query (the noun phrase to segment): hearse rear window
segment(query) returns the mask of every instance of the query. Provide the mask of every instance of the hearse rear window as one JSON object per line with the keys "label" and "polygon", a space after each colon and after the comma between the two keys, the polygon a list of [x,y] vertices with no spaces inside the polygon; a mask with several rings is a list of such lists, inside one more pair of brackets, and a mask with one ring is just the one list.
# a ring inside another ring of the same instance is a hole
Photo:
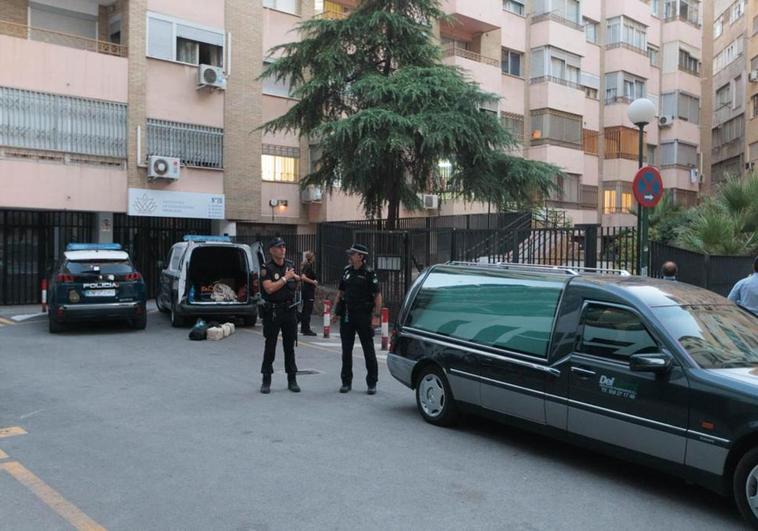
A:
{"label": "hearse rear window", "polygon": [[414,328],[480,344],[545,357],[557,306],[564,283],[539,279],[524,275],[509,275],[508,279],[495,272],[479,272],[449,268],[439,268],[429,274],[413,303],[406,325]]}

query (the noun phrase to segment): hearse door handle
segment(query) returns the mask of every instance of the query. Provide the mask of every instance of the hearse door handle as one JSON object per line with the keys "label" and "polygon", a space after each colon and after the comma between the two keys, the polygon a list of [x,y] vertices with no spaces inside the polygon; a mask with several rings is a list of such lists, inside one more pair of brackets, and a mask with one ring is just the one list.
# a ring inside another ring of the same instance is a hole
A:
{"label": "hearse door handle", "polygon": [[571,372],[577,375],[578,377],[583,378],[589,378],[596,375],[596,372],[594,371],[578,367],[572,366],[571,368]]}

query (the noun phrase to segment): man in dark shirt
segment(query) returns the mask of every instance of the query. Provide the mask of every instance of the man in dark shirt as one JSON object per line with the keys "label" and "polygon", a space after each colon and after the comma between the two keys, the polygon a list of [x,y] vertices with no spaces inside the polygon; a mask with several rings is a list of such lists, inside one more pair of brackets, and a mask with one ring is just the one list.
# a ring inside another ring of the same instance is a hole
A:
{"label": "man in dark shirt", "polygon": [[344,270],[335,304],[336,315],[340,316],[340,333],[342,348],[341,394],[351,391],[352,377],[352,352],[357,332],[362,346],[367,372],[366,380],[368,389],[367,393],[371,395],[375,394],[378,377],[378,368],[373,339],[372,316],[378,318],[382,303],[382,298],[376,273],[366,265],[368,249],[365,245],[355,244],[347,251],[350,263]]}
{"label": "man in dark shirt", "polygon": [[301,291],[303,303],[301,318],[301,334],[308,336],[316,336],[317,334],[311,330],[310,325],[315,299],[315,294],[318,283],[317,276],[315,270],[315,254],[311,251],[306,251],[304,257],[305,258],[301,267],[301,272],[300,276],[302,282]]}
{"label": "man in dark shirt", "polygon": [[275,238],[269,242],[269,251],[272,258],[262,267],[260,276],[263,288],[262,297],[265,302],[262,313],[265,344],[263,360],[261,369],[262,377],[261,393],[270,394],[271,378],[278,336],[281,329],[285,363],[285,369],[288,379],[288,389],[293,392],[301,392],[296,380],[297,367],[295,361],[294,345],[297,334],[297,315],[295,297],[297,284],[299,277],[295,272],[293,262],[285,260],[286,246],[282,238]]}

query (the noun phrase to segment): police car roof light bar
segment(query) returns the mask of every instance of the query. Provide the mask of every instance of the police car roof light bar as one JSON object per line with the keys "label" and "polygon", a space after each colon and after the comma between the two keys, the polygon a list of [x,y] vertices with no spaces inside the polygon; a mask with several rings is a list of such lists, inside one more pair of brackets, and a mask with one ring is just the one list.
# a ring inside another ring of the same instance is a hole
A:
{"label": "police car roof light bar", "polygon": [[206,242],[210,241],[223,242],[230,242],[232,241],[229,236],[207,235],[200,235],[188,234],[183,236],[183,241],[192,242]]}
{"label": "police car roof light bar", "polygon": [[117,243],[69,243],[66,247],[66,251],[95,251],[99,250],[118,251],[123,250],[121,244]]}

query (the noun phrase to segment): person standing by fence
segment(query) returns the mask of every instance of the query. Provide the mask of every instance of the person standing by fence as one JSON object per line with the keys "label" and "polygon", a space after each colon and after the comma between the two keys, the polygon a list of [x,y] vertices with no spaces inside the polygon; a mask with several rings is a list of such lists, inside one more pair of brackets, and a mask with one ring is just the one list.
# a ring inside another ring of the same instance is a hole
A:
{"label": "person standing by fence", "polygon": [[728,296],[730,300],[747,309],[758,316],[758,256],[754,259],[753,266],[753,273],[749,276],[737,282],[731,291]]}
{"label": "person standing by fence", "polygon": [[669,280],[676,281],[678,273],[678,267],[676,263],[672,261],[667,261],[662,265],[661,272],[662,278],[665,280]]}
{"label": "person standing by fence", "polygon": [[311,251],[304,252],[304,260],[301,266],[301,272],[300,276],[302,283],[301,291],[303,303],[301,315],[301,334],[305,336],[316,336],[317,334],[311,330],[310,325],[315,298],[316,287],[318,286],[318,278],[315,269],[315,254]]}

